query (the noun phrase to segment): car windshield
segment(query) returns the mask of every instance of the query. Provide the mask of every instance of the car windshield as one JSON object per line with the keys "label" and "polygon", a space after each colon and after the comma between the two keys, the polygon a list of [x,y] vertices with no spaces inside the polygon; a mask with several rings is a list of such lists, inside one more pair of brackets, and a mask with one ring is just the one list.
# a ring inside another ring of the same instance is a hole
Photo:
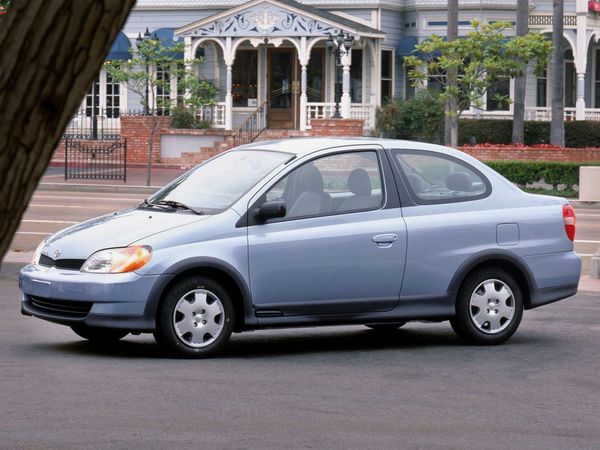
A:
{"label": "car windshield", "polygon": [[166,204],[176,202],[192,209],[197,212],[207,214],[213,214],[221,212],[228,208],[253,186],[279,165],[287,161],[293,156],[289,153],[254,150],[244,150],[225,153],[186,173],[159,191],[147,201],[150,205],[159,203]]}

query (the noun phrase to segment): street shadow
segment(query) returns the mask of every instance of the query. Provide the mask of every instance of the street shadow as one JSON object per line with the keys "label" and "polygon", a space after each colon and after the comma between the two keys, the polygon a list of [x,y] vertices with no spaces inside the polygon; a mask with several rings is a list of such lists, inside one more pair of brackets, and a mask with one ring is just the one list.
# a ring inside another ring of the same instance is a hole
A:
{"label": "street shadow", "polygon": [[[369,351],[380,352],[438,348],[443,349],[460,349],[477,348],[464,343],[452,331],[449,326],[447,330],[437,327],[432,329],[422,328],[413,329],[407,328],[385,332],[366,329],[358,327],[350,329],[346,326],[342,331],[330,328],[326,331],[310,328],[305,333],[294,330],[293,334],[286,333],[278,334],[274,332],[264,333],[258,332],[233,335],[230,342],[217,358],[266,358],[302,355]],[[142,341],[125,339],[109,345],[99,345],[84,340],[62,343],[52,343],[35,345],[38,350],[48,350],[71,354],[91,356],[101,356],[111,358],[159,358],[172,359],[172,357],[150,339]],[[488,349],[510,347],[534,346],[541,341],[548,345],[548,337],[516,335],[505,346],[487,347]]]}

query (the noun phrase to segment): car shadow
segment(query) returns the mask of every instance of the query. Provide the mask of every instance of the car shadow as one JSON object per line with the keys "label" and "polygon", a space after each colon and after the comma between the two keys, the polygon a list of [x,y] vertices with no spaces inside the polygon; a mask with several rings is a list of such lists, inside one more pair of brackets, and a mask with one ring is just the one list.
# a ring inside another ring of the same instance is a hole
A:
{"label": "car shadow", "polygon": [[[304,333],[297,330],[280,333],[282,334],[254,332],[233,335],[230,342],[217,358],[249,358],[276,357],[300,355],[367,351],[390,351],[441,348],[476,348],[464,343],[450,329],[404,328],[397,330],[384,332],[365,329],[359,327],[353,328],[344,327],[343,330],[328,329],[328,331],[309,329]],[[173,358],[151,339],[136,340],[126,339],[109,345],[101,345],[82,340],[62,343],[52,343],[37,345],[38,350],[46,349],[66,353],[93,356],[102,356],[112,358]],[[532,345],[541,340],[547,343],[547,339],[529,335],[525,337],[518,335],[509,340],[510,347],[526,345]],[[485,348],[502,348],[505,346]]]}

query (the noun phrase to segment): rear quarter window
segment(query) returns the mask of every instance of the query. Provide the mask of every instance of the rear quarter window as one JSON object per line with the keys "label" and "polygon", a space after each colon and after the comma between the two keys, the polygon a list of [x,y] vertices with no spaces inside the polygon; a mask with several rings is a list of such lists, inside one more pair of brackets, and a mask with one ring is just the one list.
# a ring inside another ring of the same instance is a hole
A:
{"label": "rear quarter window", "polygon": [[491,193],[491,185],[489,181],[479,170],[465,162],[453,157],[435,152],[403,150],[392,150],[393,159],[403,178],[412,199],[418,204],[428,204],[460,202],[485,198]]}

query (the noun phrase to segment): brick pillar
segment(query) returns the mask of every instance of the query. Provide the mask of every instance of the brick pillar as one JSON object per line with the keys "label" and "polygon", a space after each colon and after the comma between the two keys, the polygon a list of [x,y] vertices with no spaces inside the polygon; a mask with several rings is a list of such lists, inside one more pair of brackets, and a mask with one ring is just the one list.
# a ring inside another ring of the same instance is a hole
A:
{"label": "brick pillar", "polygon": [[163,132],[170,129],[171,125],[171,116],[160,116],[156,117],[150,116],[122,116],[120,120],[121,124],[121,139],[127,139],[127,163],[147,163],[148,159],[148,143],[150,135],[150,131],[154,120],[158,120],[158,126],[154,135],[152,161],[159,164],[161,155],[160,146],[160,137]]}
{"label": "brick pillar", "polygon": [[359,119],[334,119],[311,119],[311,126],[310,135],[317,137],[323,136],[348,137],[354,137],[363,136],[363,131],[364,121]]}

